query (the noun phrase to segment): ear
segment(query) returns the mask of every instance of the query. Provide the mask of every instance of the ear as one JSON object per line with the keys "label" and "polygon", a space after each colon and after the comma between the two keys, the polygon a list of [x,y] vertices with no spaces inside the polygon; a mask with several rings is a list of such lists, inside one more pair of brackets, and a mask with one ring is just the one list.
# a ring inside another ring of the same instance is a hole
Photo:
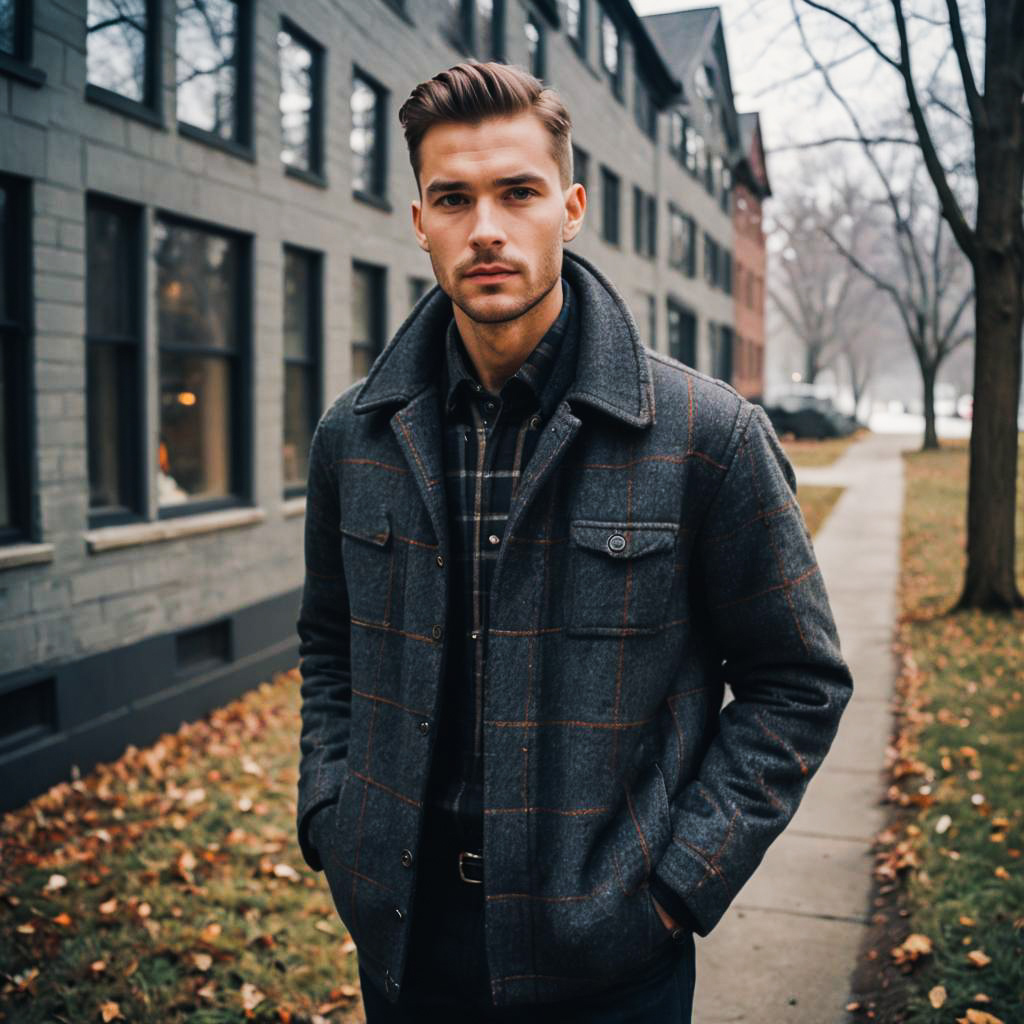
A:
{"label": "ear", "polygon": [[429,243],[425,234],[422,229],[422,209],[420,200],[413,200],[411,203],[411,211],[414,231],[419,245],[424,251],[429,252]]}
{"label": "ear", "polygon": [[584,187],[578,183],[574,183],[566,191],[564,195],[565,201],[565,218],[563,223],[562,238],[563,242],[568,242],[575,238],[581,229],[585,215],[586,203],[586,195]]}

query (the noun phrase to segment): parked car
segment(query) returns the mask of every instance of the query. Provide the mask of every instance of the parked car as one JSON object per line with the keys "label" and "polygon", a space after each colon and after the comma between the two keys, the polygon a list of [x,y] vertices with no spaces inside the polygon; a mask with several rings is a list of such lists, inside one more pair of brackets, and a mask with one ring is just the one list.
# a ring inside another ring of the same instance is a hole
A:
{"label": "parked car", "polygon": [[774,405],[764,407],[776,431],[780,436],[791,435],[798,439],[822,439],[848,436],[858,428],[859,424],[854,418],[839,411],[830,400],[803,394],[791,394],[780,397]]}

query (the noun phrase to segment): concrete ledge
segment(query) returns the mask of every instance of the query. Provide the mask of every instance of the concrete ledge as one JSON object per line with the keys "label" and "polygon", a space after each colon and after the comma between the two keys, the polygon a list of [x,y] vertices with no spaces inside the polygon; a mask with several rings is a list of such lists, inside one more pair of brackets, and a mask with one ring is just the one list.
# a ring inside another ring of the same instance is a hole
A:
{"label": "concrete ledge", "polygon": [[257,508],[224,510],[145,523],[134,523],[121,526],[104,527],[87,531],[83,534],[89,553],[98,553],[110,550],[179,539],[205,533],[258,524],[266,519],[265,511]]}
{"label": "concrete ledge", "polygon": [[19,544],[7,545],[0,547],[0,571],[28,565],[52,562],[54,555],[54,545],[46,543],[23,543]]}
{"label": "concrete ledge", "polygon": [[306,496],[302,495],[297,497],[285,500],[282,505],[282,512],[285,519],[302,516],[305,514],[306,506]]}

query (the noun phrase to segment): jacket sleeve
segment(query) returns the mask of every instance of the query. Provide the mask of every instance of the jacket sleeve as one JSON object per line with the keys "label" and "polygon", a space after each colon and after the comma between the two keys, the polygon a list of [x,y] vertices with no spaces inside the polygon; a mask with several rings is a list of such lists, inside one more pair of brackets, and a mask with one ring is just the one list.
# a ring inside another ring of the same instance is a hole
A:
{"label": "jacket sleeve", "polygon": [[301,718],[297,821],[298,840],[304,859],[313,870],[322,870],[322,863],[308,832],[311,819],[318,810],[336,800],[346,768],[350,729],[351,694],[349,608],[340,548],[338,488],[334,456],[321,418],[311,443],[305,517],[305,576],[297,628],[300,640]]}
{"label": "jacket sleeve", "polygon": [[672,838],[651,877],[651,891],[671,914],[674,906],[700,936],[708,935],[796,811],[807,786],[832,744],[843,711],[852,695],[853,681],[843,657],[826,590],[796,496],[795,474],[763,409],[744,403],[727,452],[725,470],[700,527],[693,549],[694,601],[702,606],[714,656],[735,698],[725,705],[696,777],[671,798]]}

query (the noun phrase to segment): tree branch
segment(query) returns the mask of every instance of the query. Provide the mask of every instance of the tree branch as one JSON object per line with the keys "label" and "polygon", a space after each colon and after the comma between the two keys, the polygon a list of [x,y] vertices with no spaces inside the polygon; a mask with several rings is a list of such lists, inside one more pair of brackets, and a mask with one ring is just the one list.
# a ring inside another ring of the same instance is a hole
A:
{"label": "tree branch", "polygon": [[973,123],[982,131],[987,130],[988,120],[984,104],[979,94],[970,64],[957,0],[946,0],[954,49],[959,64],[968,106]]}
{"label": "tree branch", "polygon": [[802,0],[807,6],[829,15],[845,24],[850,28],[884,61],[897,70],[901,70],[900,63],[895,60],[883,51],[877,42],[863,31],[852,19],[815,0]]}
{"label": "tree branch", "polygon": [[832,136],[817,140],[790,144],[784,146],[772,147],[769,151],[773,154],[794,151],[801,151],[834,144],[850,144],[875,145],[898,144],[918,147],[918,140],[892,136],[881,135],[868,138],[864,138],[857,136]]}

